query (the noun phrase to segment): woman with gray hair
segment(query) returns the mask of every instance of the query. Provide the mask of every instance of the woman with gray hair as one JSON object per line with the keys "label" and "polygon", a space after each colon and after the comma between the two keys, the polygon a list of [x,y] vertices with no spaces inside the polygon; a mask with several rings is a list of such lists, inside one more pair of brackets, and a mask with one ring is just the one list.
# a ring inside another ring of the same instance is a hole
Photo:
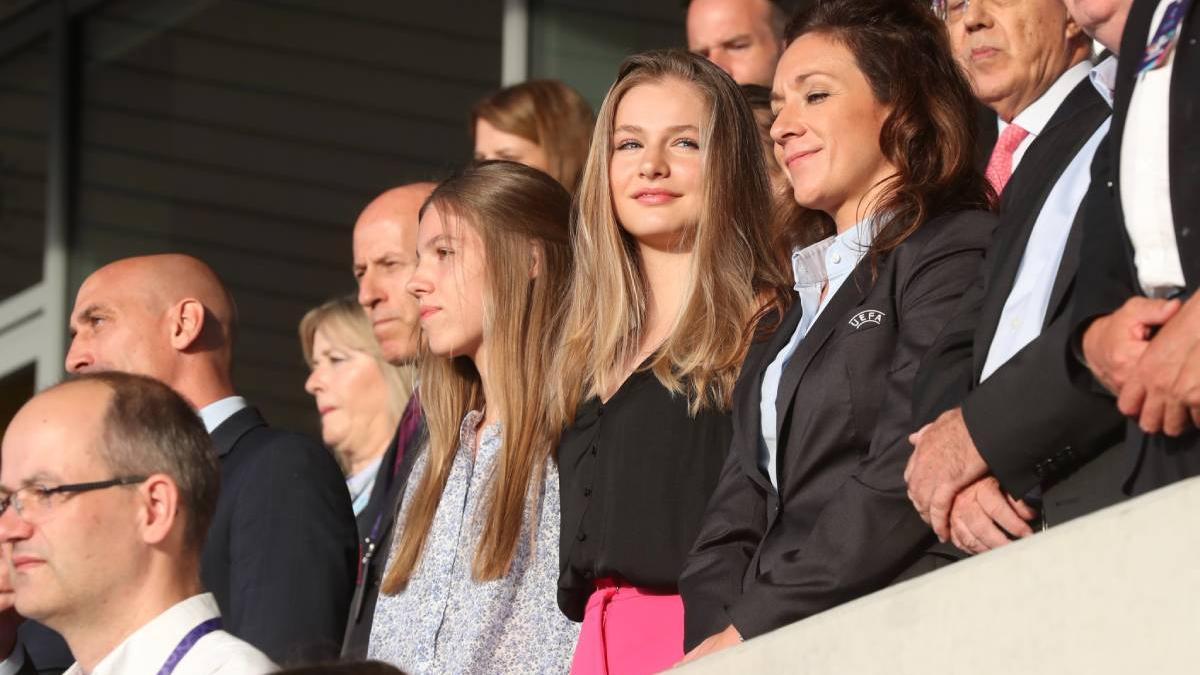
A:
{"label": "woman with gray hair", "polygon": [[311,371],[304,388],[314,397],[321,419],[322,439],[333,452],[344,472],[355,515],[359,515],[368,503],[379,467],[414,387],[414,375],[412,367],[392,365],[386,361],[373,335],[369,319],[353,297],[342,297],[327,302],[309,311],[302,319],[299,329],[302,350]]}

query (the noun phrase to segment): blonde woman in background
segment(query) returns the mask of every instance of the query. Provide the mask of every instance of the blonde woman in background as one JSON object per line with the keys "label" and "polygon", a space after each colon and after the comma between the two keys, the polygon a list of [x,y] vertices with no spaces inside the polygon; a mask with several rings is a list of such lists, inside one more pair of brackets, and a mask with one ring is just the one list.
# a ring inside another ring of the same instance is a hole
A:
{"label": "blonde woman in background", "polygon": [[[311,370],[304,387],[314,398],[321,418],[322,440],[333,452],[343,470],[356,517],[361,513],[368,503],[381,461],[393,437],[400,417],[413,391],[414,367],[396,366],[386,362],[373,334],[370,322],[362,308],[352,296],[331,300],[305,314],[299,326],[300,340],[305,359]],[[371,524],[359,522],[360,536]]]}
{"label": "blonde woman in background", "polygon": [[574,193],[588,152],[594,121],[592,110],[586,101],[577,91],[557,80],[532,80],[499,90],[476,103],[471,112],[470,125],[476,161],[506,160],[520,163],[544,171]]}

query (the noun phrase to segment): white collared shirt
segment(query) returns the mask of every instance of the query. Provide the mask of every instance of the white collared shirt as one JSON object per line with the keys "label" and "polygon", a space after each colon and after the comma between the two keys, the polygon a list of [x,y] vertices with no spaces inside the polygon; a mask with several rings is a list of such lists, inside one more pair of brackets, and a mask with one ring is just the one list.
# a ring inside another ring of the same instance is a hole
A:
{"label": "white collared shirt", "polygon": [[9,656],[0,662],[0,675],[17,675],[25,663],[25,649],[19,637],[18,637]]}
{"label": "white collared shirt", "polygon": [[[1091,164],[1096,151],[1108,132],[1111,117],[1100,125],[1063,171],[1047,197],[1038,215],[1022,256],[1014,284],[1007,297],[981,373],[981,380],[985,380],[1024,347],[1040,335],[1068,238],[1078,210],[1091,182]],[[1116,59],[1111,57],[1093,69],[1092,81],[1094,85],[1115,74]]]}
{"label": "white collared shirt", "polygon": [[[1014,152],[1012,159],[1012,170],[1015,171],[1028,148],[1044,130],[1052,117],[1078,83],[1087,77],[1093,66],[1090,60],[1084,60],[1064,72],[1041,96],[1015,116],[1011,123],[1016,124],[1026,130],[1028,134]],[[1010,123],[998,118],[998,130],[1001,135]]]}
{"label": "white collared shirt", "polygon": [[230,396],[211,403],[198,411],[198,413],[206,428],[207,432],[211,434],[216,428],[230,417],[248,406],[248,402],[241,396]]}
{"label": "white collared shirt", "polygon": [[[1175,52],[1173,47],[1165,65],[1140,76],[1132,93],[1124,128],[1120,161],[1121,201],[1126,228],[1132,242],[1139,283],[1146,292],[1158,287],[1174,286],[1183,287],[1185,283],[1176,237],[1169,185],[1169,99]],[[1171,0],[1160,0],[1147,36],[1147,44],[1159,25]],[[1142,59],[1143,51],[1125,56],[1139,64]]]}
{"label": "white collared shirt", "polygon": [[[194,596],[178,603],[138,629],[99,662],[89,675],[155,675],[187,634],[200,624],[220,615],[215,599],[211,594],[205,593]],[[178,663],[172,675],[259,675],[276,672],[279,668],[257,649],[223,630],[216,630],[200,638]],[[64,675],[84,675],[84,671],[76,662]]]}
{"label": "white collared shirt", "polygon": [[[761,441],[759,450],[759,467],[765,470],[772,484],[777,487],[777,422],[776,403],[783,370],[818,317],[869,249],[875,233],[873,220],[866,220],[843,232],[802,249],[793,249],[792,262],[795,286],[803,312],[794,334],[765,371],[760,391]],[[822,298],[822,290],[827,282],[828,287]]]}

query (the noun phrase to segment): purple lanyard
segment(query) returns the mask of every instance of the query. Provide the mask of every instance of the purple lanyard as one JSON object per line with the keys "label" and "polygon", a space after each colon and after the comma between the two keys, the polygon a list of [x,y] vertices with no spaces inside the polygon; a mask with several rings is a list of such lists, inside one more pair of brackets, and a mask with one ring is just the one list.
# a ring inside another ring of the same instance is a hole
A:
{"label": "purple lanyard", "polygon": [[1166,62],[1177,40],[1180,27],[1192,0],[1173,0],[1166,9],[1154,34],[1145,51],[1138,70],[1138,76],[1163,66]]}
{"label": "purple lanyard", "polygon": [[204,636],[221,628],[221,617],[215,617],[199,624],[186,634],[170,655],[156,675],[171,675],[178,664],[197,642]]}

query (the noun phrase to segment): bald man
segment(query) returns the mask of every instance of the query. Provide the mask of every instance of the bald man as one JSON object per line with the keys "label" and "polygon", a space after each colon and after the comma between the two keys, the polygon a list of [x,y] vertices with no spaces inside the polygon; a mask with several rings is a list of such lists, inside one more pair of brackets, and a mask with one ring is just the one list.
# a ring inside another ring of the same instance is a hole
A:
{"label": "bald man", "polygon": [[[416,254],[418,214],[421,206],[435,187],[435,183],[415,183],[388,190],[369,203],[356,221],[353,239],[353,271],[359,287],[358,299],[370,318],[375,336],[386,359],[397,366],[410,363],[417,357],[419,342],[419,310],[416,298],[405,289],[417,261]],[[368,533],[361,545],[361,565],[342,649],[342,657],[365,660],[379,584],[390,543],[397,509],[403,495],[412,464],[422,447],[425,435],[419,396],[414,394],[401,418],[395,438],[384,457],[368,504],[358,517],[360,531]]]}
{"label": "bald man", "polygon": [[772,87],[775,68],[783,49],[783,34],[786,21],[786,15],[779,2],[771,0],[691,0],[688,4],[686,23],[688,46],[689,50],[709,60],[726,72],[740,85],[751,84]]}
{"label": "bald man", "polygon": [[105,266],[86,279],[79,290],[71,320],[72,343],[65,362],[68,372],[121,371],[149,376],[168,384],[197,410],[218,451],[221,465],[221,493],[202,557],[202,580],[219,604],[227,630],[283,664],[337,657],[354,582],[357,536],[348,494],[335,459],[315,439],[270,428],[259,412],[233,390],[231,367],[237,313],[230,295],[216,274],[203,262],[185,255],[158,255],[121,260]]}

